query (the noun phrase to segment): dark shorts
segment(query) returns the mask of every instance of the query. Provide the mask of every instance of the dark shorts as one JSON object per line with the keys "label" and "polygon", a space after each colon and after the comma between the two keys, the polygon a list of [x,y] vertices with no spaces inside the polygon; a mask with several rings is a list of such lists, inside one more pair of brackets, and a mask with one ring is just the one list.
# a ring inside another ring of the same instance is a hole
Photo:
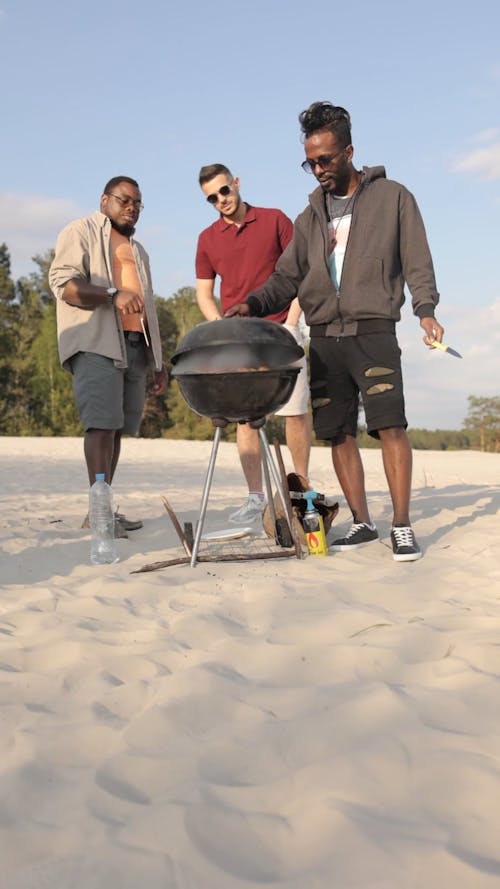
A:
{"label": "dark shorts", "polygon": [[148,362],[145,344],[141,335],[141,340],[136,342],[126,339],[128,368],[117,368],[112,359],[90,352],[78,352],[71,360],[71,368],[73,376],[73,384],[79,415],[85,430],[92,429],[122,430],[124,434],[133,435],[138,434],[144,410]]}
{"label": "dark shorts", "polygon": [[341,338],[331,337],[312,337],[310,344],[310,386],[314,428],[318,440],[341,441],[346,434],[356,436],[360,396],[364,408],[367,430],[372,437],[379,438],[378,430],[399,427],[406,428],[406,422],[401,367],[401,354],[395,333],[379,332]]}

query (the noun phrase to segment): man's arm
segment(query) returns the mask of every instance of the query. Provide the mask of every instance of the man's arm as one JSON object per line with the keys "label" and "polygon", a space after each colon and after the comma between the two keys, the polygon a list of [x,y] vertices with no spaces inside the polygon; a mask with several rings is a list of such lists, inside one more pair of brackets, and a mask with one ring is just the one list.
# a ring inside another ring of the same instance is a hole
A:
{"label": "man's arm", "polygon": [[401,241],[400,248],[403,273],[412,297],[412,303],[414,314],[419,318],[421,327],[425,333],[422,341],[432,349],[432,343],[442,341],[444,329],[435,317],[435,308],[439,301],[439,294],[437,288],[432,258],[422,217],[414,196],[407,191],[401,205]]}
{"label": "man's arm", "polygon": [[196,294],[199,307],[204,317],[209,321],[220,320],[222,316],[218,305],[214,296],[214,279],[204,279],[198,278],[196,281]]}
{"label": "man's arm", "polygon": [[[281,213],[279,219],[279,236],[281,247],[283,252],[293,238],[294,228],[292,222],[285,214]],[[302,311],[297,298],[291,302],[289,309],[288,314],[284,322],[287,326],[297,328]]]}
{"label": "man's arm", "polygon": [[285,320],[286,325],[295,327],[298,325],[299,321],[302,311],[299,303],[298,298],[295,298],[290,305],[287,317]]}
{"label": "man's arm", "polygon": [[144,302],[142,296],[131,291],[119,289],[111,299],[107,288],[91,284],[80,278],[72,278],[65,284],[62,294],[62,299],[71,306],[89,310],[111,303],[124,314],[142,313],[144,309]]}
{"label": "man's arm", "polygon": [[278,219],[278,236],[281,249],[282,253],[293,239],[294,229],[293,222],[281,210]]}
{"label": "man's arm", "polygon": [[[60,234],[57,240],[54,258],[49,271],[49,283],[54,296],[72,306],[86,310],[91,310],[112,302],[106,286],[90,284],[90,263],[87,230],[80,220],[67,226]],[[142,312],[144,307],[142,297],[130,291],[120,290],[113,297],[113,304],[124,313]]]}
{"label": "man's arm", "polygon": [[246,301],[249,307],[249,314],[260,317],[278,313],[289,306],[296,296],[300,286],[307,272],[307,253],[305,240],[295,225],[293,238],[277,262],[275,270],[262,287],[248,295]]}
{"label": "man's arm", "polygon": [[401,200],[400,209],[400,252],[403,275],[412,296],[412,305],[414,313],[421,319],[434,316],[434,311],[439,301],[439,294],[437,288],[432,258],[422,217],[414,196],[404,188]]}

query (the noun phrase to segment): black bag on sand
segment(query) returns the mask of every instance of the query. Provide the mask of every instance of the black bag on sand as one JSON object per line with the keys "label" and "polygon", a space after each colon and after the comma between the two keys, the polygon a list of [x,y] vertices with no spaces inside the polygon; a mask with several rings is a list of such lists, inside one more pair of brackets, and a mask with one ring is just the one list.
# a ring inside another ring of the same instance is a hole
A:
{"label": "black bag on sand", "polygon": [[[299,496],[306,491],[312,490],[304,478],[296,473],[290,473],[286,476],[291,498],[294,529],[301,544],[307,547],[307,541],[302,524],[302,520],[307,507],[307,501]],[[319,497],[314,499],[314,504],[323,519],[325,534],[327,534],[339,510],[338,502],[332,503],[332,498],[319,493]],[[275,530],[270,511],[267,505],[263,515],[263,527],[268,537],[275,537]],[[277,521],[284,520],[284,512],[280,497],[277,492],[274,497],[274,505]]]}

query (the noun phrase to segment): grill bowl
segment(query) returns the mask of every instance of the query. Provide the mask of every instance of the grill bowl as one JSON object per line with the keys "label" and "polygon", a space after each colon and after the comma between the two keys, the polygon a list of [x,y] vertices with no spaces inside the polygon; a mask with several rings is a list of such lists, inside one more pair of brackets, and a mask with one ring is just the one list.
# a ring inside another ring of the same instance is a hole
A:
{"label": "grill bowl", "polygon": [[200,415],[215,419],[224,419],[231,422],[240,422],[257,420],[275,412],[287,402],[293,391],[300,367],[281,367],[268,370],[246,370],[215,373],[180,372],[174,368],[172,372],[177,379],[182,395],[191,409]]}

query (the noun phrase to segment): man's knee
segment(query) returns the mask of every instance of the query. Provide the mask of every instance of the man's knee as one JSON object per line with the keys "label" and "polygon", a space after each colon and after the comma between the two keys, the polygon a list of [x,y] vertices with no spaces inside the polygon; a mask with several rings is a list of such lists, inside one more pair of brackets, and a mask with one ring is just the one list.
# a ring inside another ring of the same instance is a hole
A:
{"label": "man's knee", "polygon": [[390,427],[382,429],[377,430],[378,436],[383,444],[384,441],[388,442],[407,441],[408,439],[406,428],[402,426],[397,427]]}

